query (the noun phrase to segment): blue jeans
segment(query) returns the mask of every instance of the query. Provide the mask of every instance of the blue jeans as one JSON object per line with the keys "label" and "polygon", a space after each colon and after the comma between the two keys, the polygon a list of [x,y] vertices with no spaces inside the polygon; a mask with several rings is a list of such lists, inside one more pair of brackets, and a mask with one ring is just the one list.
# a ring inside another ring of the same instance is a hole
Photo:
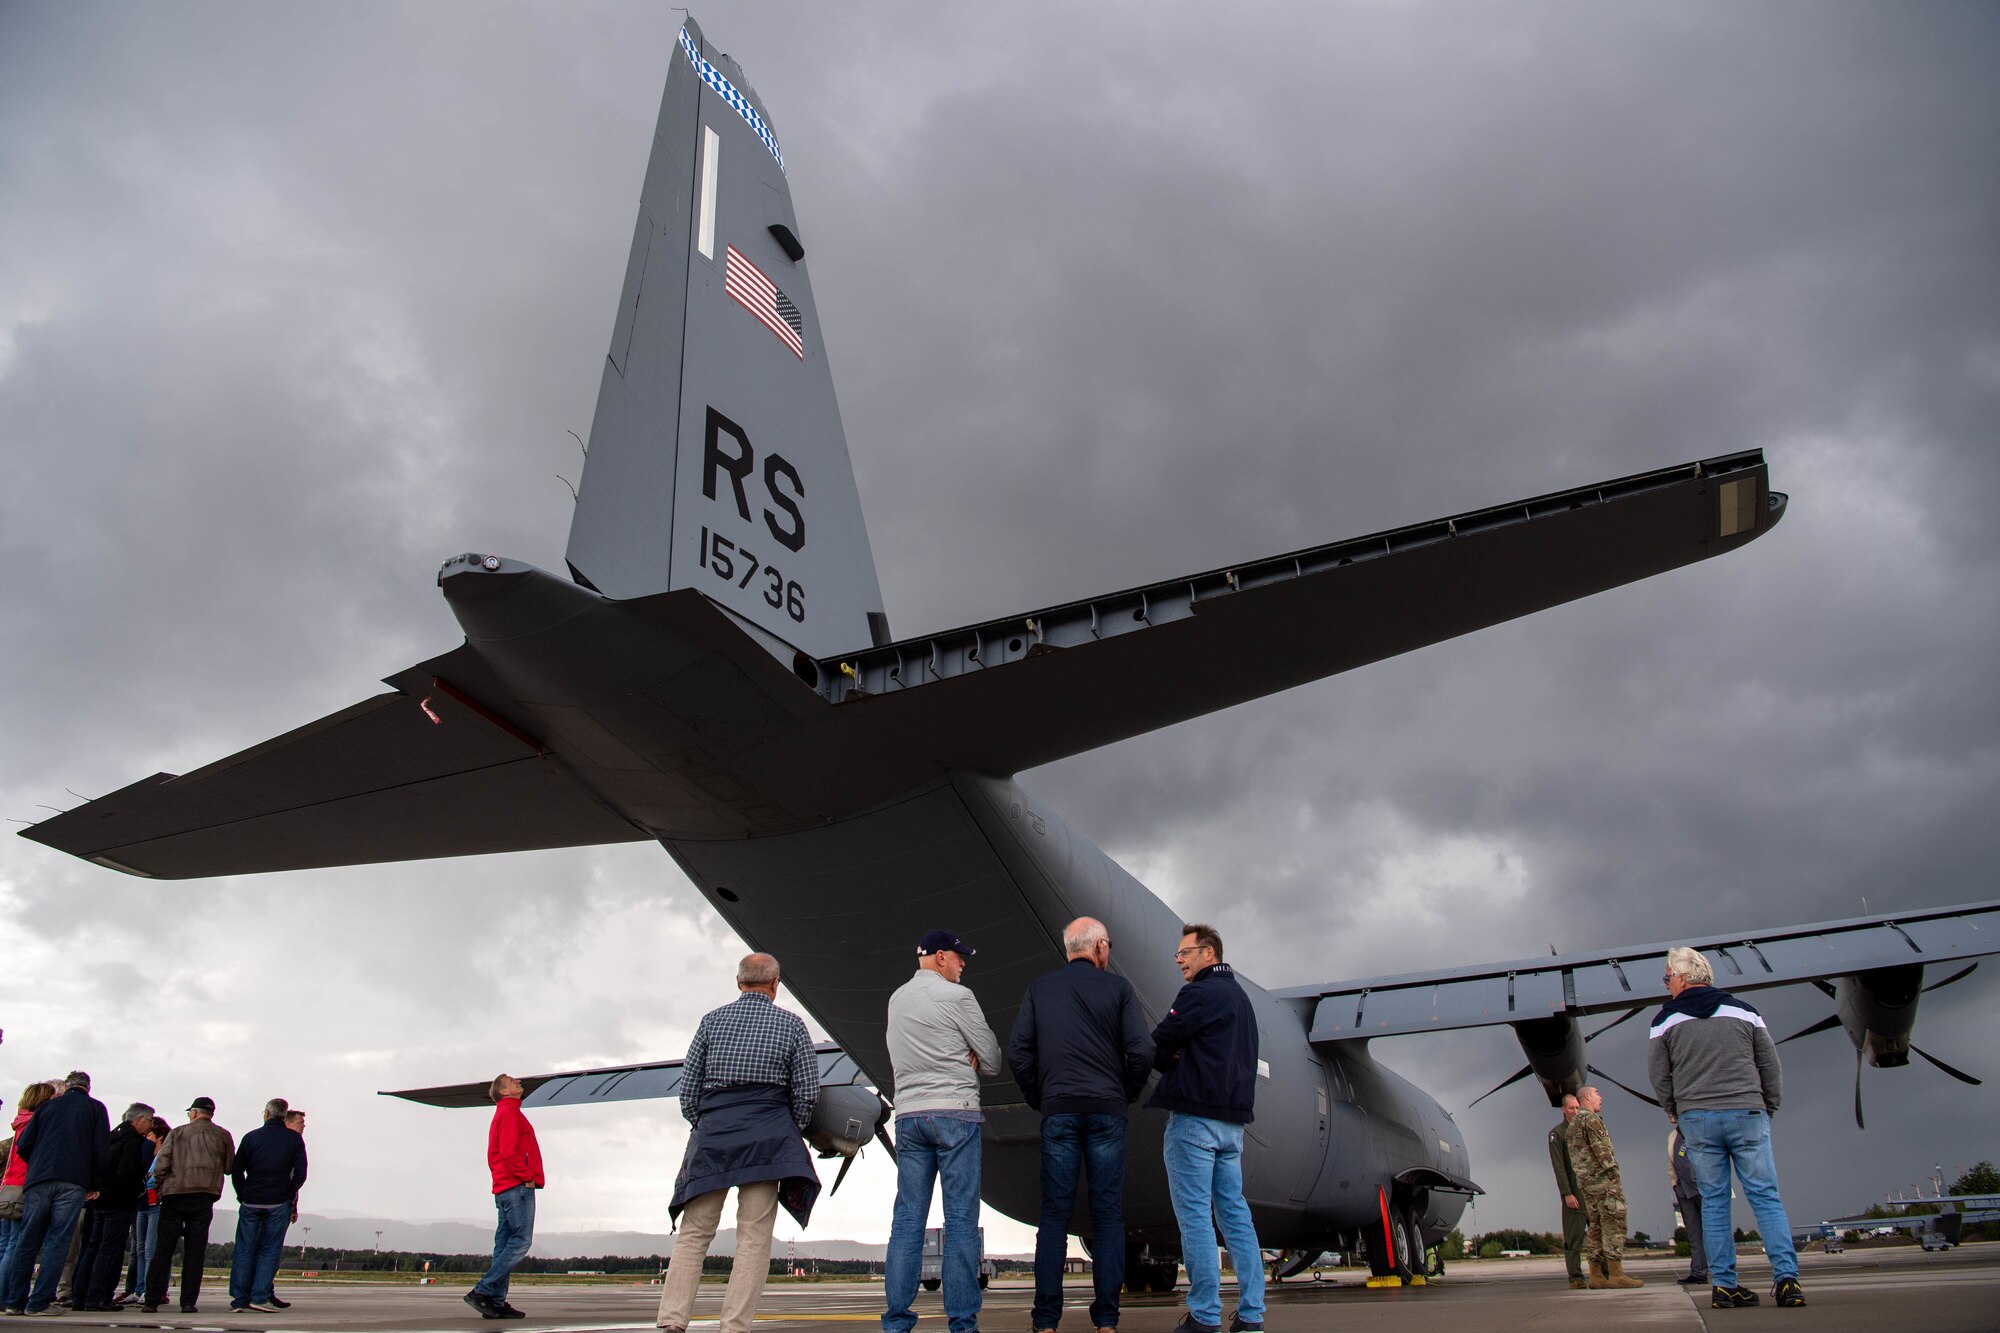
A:
{"label": "blue jeans", "polygon": [[1221,1325],[1220,1262],[1213,1238],[1218,1228],[1229,1250],[1238,1281],[1238,1314],[1245,1323],[1263,1323],[1265,1276],[1252,1217],[1243,1196],[1241,1171],[1242,1125],[1172,1111],[1165,1129],[1163,1155],[1189,1281],[1188,1311],[1195,1321],[1212,1326]]}
{"label": "blue jeans", "polygon": [[13,1219],[0,1218],[0,1290],[4,1290],[4,1279],[7,1259],[13,1246],[14,1238],[20,1222]]}
{"label": "blue jeans", "polygon": [[507,1296],[511,1271],[526,1255],[532,1244],[535,1212],[535,1192],[531,1186],[522,1183],[493,1196],[498,1216],[491,1265],[472,1291],[498,1302],[504,1302]]}
{"label": "blue jeans", "polygon": [[983,1296],[978,1285],[982,1125],[975,1122],[919,1113],[896,1119],[898,1184],[885,1267],[886,1309],[881,1321],[885,1333],[910,1333],[918,1319],[911,1307],[921,1274],[923,1240],[934,1184],[941,1178],[944,1226],[942,1264],[943,1302],[951,1333],[969,1333],[977,1328]]}
{"label": "blue jeans", "polygon": [[1122,1205],[1127,1122],[1123,1114],[1059,1113],[1044,1116],[1041,1125],[1041,1210],[1035,1250],[1035,1296],[1031,1318],[1035,1329],[1056,1329],[1061,1315],[1064,1264],[1080,1169],[1087,1164],[1092,1225],[1093,1301],[1089,1310],[1094,1328],[1116,1328],[1120,1311],[1119,1294],[1124,1279],[1125,1239]]}
{"label": "blue jeans", "polygon": [[135,1219],[132,1258],[124,1285],[126,1293],[139,1293],[144,1291],[147,1272],[155,1247],[158,1228],[159,1204],[152,1204],[138,1210]]}
{"label": "blue jeans", "polygon": [[1799,1275],[1791,1228],[1780,1198],[1771,1141],[1769,1118],[1759,1110],[1682,1110],[1677,1120],[1701,1190],[1703,1230],[1710,1280],[1714,1286],[1729,1288],[1739,1286],[1731,1214],[1731,1167],[1741,1182],[1772,1265],[1774,1282]]}
{"label": "blue jeans", "polygon": [[249,1304],[268,1305],[273,1294],[273,1286],[285,1235],[290,1221],[290,1204],[265,1208],[246,1206],[239,1204],[229,1285],[231,1308]]}
{"label": "blue jeans", "polygon": [[[67,1258],[68,1247],[87,1192],[83,1186],[64,1182],[43,1182],[26,1188],[23,1214],[4,1276],[0,1281],[0,1306],[10,1309],[26,1308],[35,1313],[51,1305]],[[28,1284],[38,1258],[42,1268],[31,1293]]]}

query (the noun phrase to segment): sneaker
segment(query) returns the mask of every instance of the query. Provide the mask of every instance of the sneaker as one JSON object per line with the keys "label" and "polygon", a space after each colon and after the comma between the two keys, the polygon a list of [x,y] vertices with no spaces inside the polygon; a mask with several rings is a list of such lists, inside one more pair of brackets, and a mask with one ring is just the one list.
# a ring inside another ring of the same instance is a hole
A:
{"label": "sneaker", "polygon": [[473,1290],[467,1292],[463,1298],[465,1302],[480,1314],[483,1319],[498,1319],[503,1317],[499,1303],[480,1292]]}
{"label": "sneaker", "polygon": [[292,1303],[281,1299],[274,1295],[266,1303],[275,1310],[282,1310],[290,1308]]}
{"label": "sneaker", "polygon": [[1196,1320],[1192,1313],[1188,1312],[1183,1316],[1175,1327],[1174,1333],[1220,1333],[1220,1325],[1209,1325]]}
{"label": "sneaker", "polygon": [[1694,1285],[1704,1285],[1709,1283],[1709,1278],[1705,1275],[1699,1275],[1689,1274],[1677,1280],[1677,1284],[1685,1286]]}
{"label": "sneaker", "polygon": [[525,1313],[514,1307],[509,1302],[502,1300],[498,1306],[498,1317],[505,1319],[523,1319],[527,1317]]}
{"label": "sneaker", "polygon": [[275,1307],[268,1304],[253,1302],[237,1307],[231,1308],[238,1311],[266,1313],[276,1312]]}
{"label": "sneaker", "polygon": [[1727,1288],[1717,1285],[1712,1287],[1712,1297],[1711,1304],[1713,1308],[1733,1308],[1755,1306],[1759,1304],[1759,1297],[1755,1292],[1741,1286]]}
{"label": "sneaker", "polygon": [[1229,1333],[1263,1333],[1264,1324],[1260,1321],[1250,1322],[1243,1320],[1239,1312],[1233,1312],[1228,1322]]}
{"label": "sneaker", "polygon": [[157,1313],[160,1307],[158,1303],[148,1302],[141,1302],[140,1308],[142,1313],[150,1315]]}
{"label": "sneaker", "polygon": [[1788,1308],[1804,1307],[1807,1303],[1797,1277],[1787,1277],[1777,1281],[1774,1288],[1774,1295],[1777,1305]]}

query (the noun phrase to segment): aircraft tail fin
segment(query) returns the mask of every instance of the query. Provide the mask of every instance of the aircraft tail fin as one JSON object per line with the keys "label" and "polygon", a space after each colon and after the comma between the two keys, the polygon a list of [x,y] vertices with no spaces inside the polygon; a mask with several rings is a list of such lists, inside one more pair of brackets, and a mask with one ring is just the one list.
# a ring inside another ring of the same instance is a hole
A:
{"label": "aircraft tail fin", "polygon": [[566,553],[572,576],[610,598],[629,599],[690,586],[795,651],[816,658],[888,640],[887,624],[777,138],[769,116],[733,59],[710,48],[691,19],[682,29],[668,75]]}

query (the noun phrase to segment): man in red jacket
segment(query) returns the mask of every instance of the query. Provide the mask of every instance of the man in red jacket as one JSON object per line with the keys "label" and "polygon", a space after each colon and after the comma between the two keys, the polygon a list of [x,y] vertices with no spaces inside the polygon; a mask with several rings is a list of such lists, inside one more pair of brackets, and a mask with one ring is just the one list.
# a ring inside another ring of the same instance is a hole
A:
{"label": "man in red jacket", "polygon": [[535,1208],[534,1191],[545,1186],[543,1167],[534,1130],[520,1108],[525,1089],[519,1080],[503,1073],[494,1080],[488,1093],[497,1106],[489,1131],[488,1160],[492,1175],[494,1200],[498,1214],[492,1261],[488,1271],[463,1299],[487,1319],[519,1319],[527,1316],[506,1301],[510,1272],[526,1255],[532,1243]]}

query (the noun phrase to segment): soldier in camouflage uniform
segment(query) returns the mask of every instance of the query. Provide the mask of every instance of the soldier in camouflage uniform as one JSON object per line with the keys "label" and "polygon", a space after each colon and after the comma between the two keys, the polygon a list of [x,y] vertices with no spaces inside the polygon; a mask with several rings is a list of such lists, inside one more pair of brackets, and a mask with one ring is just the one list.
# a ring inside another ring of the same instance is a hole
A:
{"label": "soldier in camouflage uniform", "polygon": [[1594,1087],[1583,1087],[1576,1094],[1581,1111],[1567,1125],[1570,1154],[1588,1221],[1585,1251],[1591,1267],[1589,1289],[1642,1287],[1641,1280],[1625,1275],[1622,1265],[1626,1232],[1626,1207],[1615,1149],[1601,1117],[1602,1097]]}

